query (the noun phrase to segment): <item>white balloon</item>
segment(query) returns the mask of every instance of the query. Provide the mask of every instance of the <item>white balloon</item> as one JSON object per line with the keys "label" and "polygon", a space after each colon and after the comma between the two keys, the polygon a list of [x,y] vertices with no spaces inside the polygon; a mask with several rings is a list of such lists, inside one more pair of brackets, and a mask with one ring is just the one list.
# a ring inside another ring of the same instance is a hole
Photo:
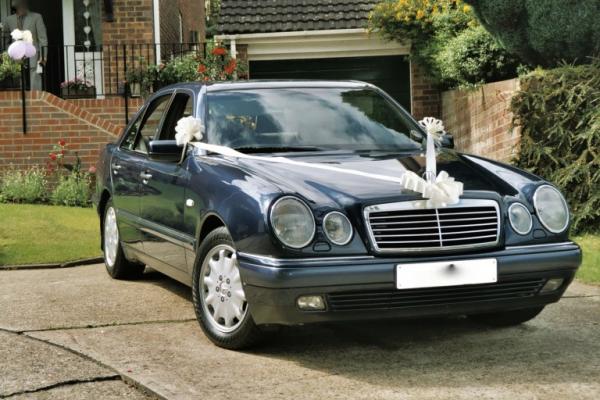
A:
{"label": "white balloon", "polygon": [[26,43],[25,57],[30,58],[35,56],[37,52],[35,46],[29,43]]}
{"label": "white balloon", "polygon": [[19,61],[23,59],[26,53],[27,49],[27,44],[24,42],[19,40],[11,44],[8,49],[8,55],[14,60],[15,60]]}

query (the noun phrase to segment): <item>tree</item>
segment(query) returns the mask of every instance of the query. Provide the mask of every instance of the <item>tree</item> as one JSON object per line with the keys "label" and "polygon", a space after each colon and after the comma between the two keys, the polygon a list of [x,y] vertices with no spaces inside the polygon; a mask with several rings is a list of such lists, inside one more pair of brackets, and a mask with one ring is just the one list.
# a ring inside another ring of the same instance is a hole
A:
{"label": "tree", "polygon": [[600,15],[600,0],[463,0],[474,8],[477,18],[488,31],[501,42],[506,49],[530,64],[551,67],[558,65],[562,60],[571,63],[589,63],[600,51],[600,25],[597,20]]}

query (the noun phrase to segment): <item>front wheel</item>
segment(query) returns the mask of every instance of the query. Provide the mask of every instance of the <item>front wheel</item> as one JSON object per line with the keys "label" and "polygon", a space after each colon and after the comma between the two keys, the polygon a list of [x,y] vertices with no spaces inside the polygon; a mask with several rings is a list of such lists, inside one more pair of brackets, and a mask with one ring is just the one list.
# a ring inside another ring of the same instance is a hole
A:
{"label": "front wheel", "polygon": [[242,282],[233,241],[225,228],[217,228],[208,235],[199,248],[193,272],[193,302],[198,322],[209,339],[218,346],[230,349],[239,349],[248,347],[257,342],[260,337],[260,331],[251,317]]}
{"label": "front wheel", "polygon": [[481,314],[475,314],[469,316],[472,320],[493,326],[502,327],[518,325],[524,323],[533,319],[543,311],[544,307],[538,307],[515,310]]}
{"label": "front wheel", "polygon": [[120,237],[117,222],[116,210],[110,200],[105,207],[103,227],[103,248],[105,265],[108,273],[113,279],[139,279],[143,274],[145,266],[140,264],[134,263],[126,259],[120,241]]}

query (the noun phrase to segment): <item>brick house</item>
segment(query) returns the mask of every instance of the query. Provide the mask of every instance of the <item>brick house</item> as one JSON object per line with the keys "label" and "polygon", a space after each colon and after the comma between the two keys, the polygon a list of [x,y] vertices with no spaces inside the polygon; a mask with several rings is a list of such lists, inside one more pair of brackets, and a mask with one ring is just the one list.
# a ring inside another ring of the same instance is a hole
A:
{"label": "brick house", "polygon": [[[94,164],[100,148],[120,133],[127,116],[136,111],[141,104],[141,99],[123,99],[126,71],[144,64],[157,64],[178,52],[188,51],[205,39],[205,17],[204,0],[29,0],[31,10],[43,15],[48,31],[47,65],[43,78],[44,92],[27,92],[27,133],[23,135],[20,93],[15,91],[0,91],[0,169],[45,164],[52,145],[63,138],[69,142],[73,150],[78,151],[86,165]],[[83,78],[95,85],[95,97],[84,99],[61,99],[60,83],[76,77]],[[11,13],[11,0],[0,0],[0,21]]]}
{"label": "brick house", "polygon": [[384,41],[376,34],[369,34],[366,28],[369,13],[379,0],[304,0],[300,1],[280,0],[222,0],[217,38],[230,46],[233,54],[248,61],[250,79],[350,79],[370,82],[384,89],[417,117],[440,115],[440,94],[436,87],[429,81],[420,68],[409,60],[410,44]]}

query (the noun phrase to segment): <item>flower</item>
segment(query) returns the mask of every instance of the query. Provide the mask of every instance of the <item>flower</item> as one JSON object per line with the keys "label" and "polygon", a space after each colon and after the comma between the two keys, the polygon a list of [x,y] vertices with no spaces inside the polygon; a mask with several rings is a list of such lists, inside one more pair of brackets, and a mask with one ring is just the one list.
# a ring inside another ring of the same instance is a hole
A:
{"label": "flower", "polygon": [[225,74],[230,75],[231,75],[235,72],[237,65],[237,63],[235,59],[231,59],[229,63],[224,67],[224,70]]}
{"label": "flower", "polygon": [[27,30],[26,30],[22,32],[22,40],[26,42],[32,44],[33,42],[33,37],[31,31]]}
{"label": "flower", "polygon": [[61,140],[60,139],[58,143],[61,147],[65,147],[66,145],[66,141],[62,139]]}
{"label": "flower", "polygon": [[222,56],[227,54],[227,50],[225,48],[221,47],[216,47],[212,50],[212,54],[215,55]]}
{"label": "flower", "polygon": [[205,73],[207,71],[207,67],[203,64],[199,64],[198,69],[197,68],[198,73]]}
{"label": "flower", "polygon": [[50,152],[49,157],[52,161],[56,161],[58,157],[57,154],[53,153],[51,153]]}
{"label": "flower", "polygon": [[97,170],[95,166],[90,166],[88,170],[89,173],[91,174],[95,174]]}

